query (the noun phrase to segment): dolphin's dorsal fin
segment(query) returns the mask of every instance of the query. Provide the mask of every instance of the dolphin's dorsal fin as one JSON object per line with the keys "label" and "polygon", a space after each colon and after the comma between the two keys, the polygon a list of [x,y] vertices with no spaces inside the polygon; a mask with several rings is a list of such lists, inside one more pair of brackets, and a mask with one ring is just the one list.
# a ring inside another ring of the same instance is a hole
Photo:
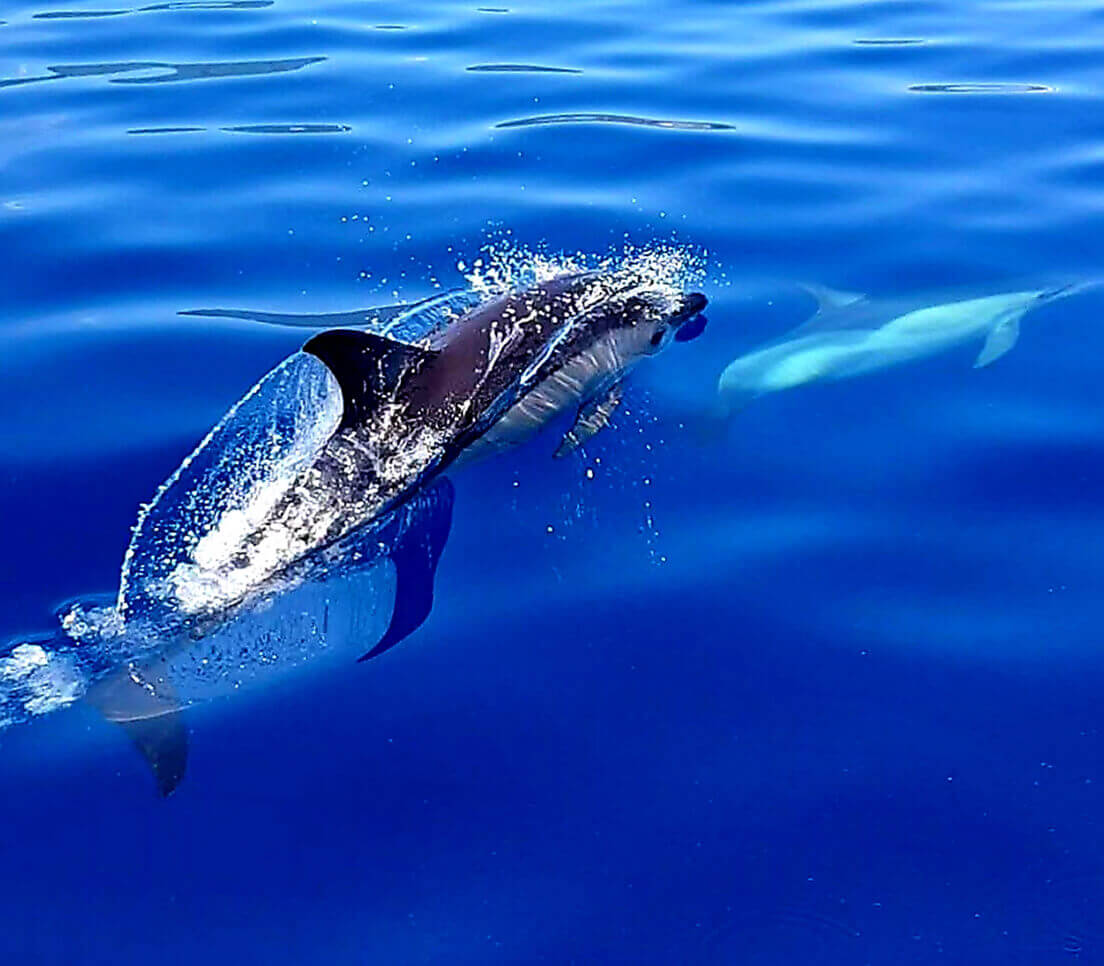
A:
{"label": "dolphin's dorsal fin", "polygon": [[86,698],[107,720],[117,724],[123,729],[151,769],[159,794],[163,797],[170,795],[184,777],[188,754],[188,733],[177,697],[166,681],[156,679],[149,670],[132,666],[92,686]]}
{"label": "dolphin's dorsal fin", "polygon": [[575,422],[563,438],[554,454],[554,458],[563,458],[585,443],[608,424],[612,414],[621,401],[623,390],[622,381],[616,381],[604,392],[597,393],[579,407]]}
{"label": "dolphin's dorsal fin", "polygon": [[406,373],[419,367],[437,353],[360,330],[335,329],[318,334],[306,342],[302,350],[319,358],[336,378],[342,392],[344,408],[341,428],[356,424],[375,408],[380,399],[392,398]]}
{"label": "dolphin's dorsal fin", "polygon": [[818,312],[842,308],[860,301],[866,298],[866,294],[834,289],[814,283],[800,283],[802,288],[818,302]]}
{"label": "dolphin's dorsal fin", "polygon": [[1019,327],[1020,315],[1013,315],[1000,321],[990,329],[982,348],[974,363],[974,368],[981,368],[987,366],[1009,352],[1015,345],[1019,336]]}
{"label": "dolphin's dorsal fin", "polygon": [[376,657],[395,646],[421,626],[432,609],[435,572],[450,531],[455,490],[450,480],[441,477],[430,489],[419,494],[398,513],[393,526],[396,532],[392,535],[384,534],[380,542],[392,544],[388,555],[394,563],[396,580],[394,607],[389,625],[380,641],[358,660],[364,661]]}

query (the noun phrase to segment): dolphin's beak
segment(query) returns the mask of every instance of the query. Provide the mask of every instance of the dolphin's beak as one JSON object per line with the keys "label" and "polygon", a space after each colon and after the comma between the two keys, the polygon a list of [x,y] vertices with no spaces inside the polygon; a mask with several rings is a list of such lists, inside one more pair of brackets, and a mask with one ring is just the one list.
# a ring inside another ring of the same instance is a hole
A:
{"label": "dolphin's beak", "polygon": [[708,299],[704,294],[695,292],[684,296],[684,304],[680,314],[683,318],[687,319],[703,311],[708,303]]}
{"label": "dolphin's beak", "polygon": [[679,323],[674,336],[675,340],[681,342],[688,342],[698,337],[704,331],[707,321],[705,317],[700,314],[708,303],[707,297],[700,293],[690,293],[684,297],[683,306],[678,314]]}
{"label": "dolphin's beak", "polygon": [[704,331],[708,321],[705,315],[698,314],[683,324],[675,331],[674,340],[681,342],[689,342],[701,335]]}

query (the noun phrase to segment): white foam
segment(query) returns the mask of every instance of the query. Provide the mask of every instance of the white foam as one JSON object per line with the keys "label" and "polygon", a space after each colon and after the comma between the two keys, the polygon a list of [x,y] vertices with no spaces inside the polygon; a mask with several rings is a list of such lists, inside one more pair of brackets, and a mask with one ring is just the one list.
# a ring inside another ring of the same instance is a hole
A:
{"label": "white foam", "polygon": [[[604,254],[553,252],[521,246],[508,233],[491,239],[481,250],[481,257],[462,269],[469,285],[487,298],[498,297],[527,286],[546,282],[561,275],[595,271],[608,275],[611,286],[620,292],[632,287],[633,282],[650,291],[666,292],[673,298],[701,284],[705,275],[707,260],[704,250],[685,244],[657,242],[642,246],[628,244]],[[599,286],[595,291],[599,298],[603,289]]]}
{"label": "white foam", "polygon": [[60,619],[61,626],[66,635],[78,643],[91,642],[100,642],[119,637],[123,631],[123,621],[117,609],[113,606],[94,607],[86,610],[82,604],[76,603]]}
{"label": "white foam", "polygon": [[24,703],[25,710],[32,715],[45,714],[67,706],[77,700],[83,695],[86,683],[78,671],[72,659],[66,655],[51,654],[45,665],[33,672],[27,683],[29,694]]}
{"label": "white foam", "polygon": [[45,666],[49,660],[49,653],[41,646],[37,644],[24,643],[16,646],[8,657],[0,660],[0,676],[9,681],[19,681],[28,677],[37,669]]}
{"label": "white foam", "polygon": [[124,564],[117,609],[128,618],[151,601],[188,613],[210,611],[233,603],[252,587],[303,552],[294,539],[282,546],[279,533],[266,534],[258,546],[252,544],[253,535],[264,531],[266,521],[293,487],[303,487],[302,475],[341,420],[342,397],[334,377],[318,359],[298,352],[264,377],[235,405],[165,484],[141,515]]}
{"label": "white foam", "polygon": [[[0,675],[27,714],[38,715],[51,712],[74,702],[83,694],[86,683],[70,656],[52,652],[38,644],[24,643],[16,646],[8,657],[0,660]],[[14,720],[10,714],[4,714],[9,725]]]}

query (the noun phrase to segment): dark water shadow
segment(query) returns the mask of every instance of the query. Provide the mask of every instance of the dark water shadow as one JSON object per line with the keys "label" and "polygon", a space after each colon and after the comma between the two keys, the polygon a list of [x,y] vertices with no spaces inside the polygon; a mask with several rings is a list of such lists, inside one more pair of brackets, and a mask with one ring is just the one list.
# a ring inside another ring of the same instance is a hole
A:
{"label": "dark water shadow", "polygon": [[208,79],[265,75],[293,71],[326,60],[323,55],[279,60],[228,62],[206,62],[187,64],[163,62],[123,62],[76,65],[59,65],[47,67],[48,74],[22,78],[0,79],[0,88],[78,77],[91,77],[130,73],[138,71],[158,70],[167,72],[152,76],[132,77],[111,77],[109,83],[124,84],[153,84]]}
{"label": "dark water shadow", "polygon": [[589,123],[634,125],[670,130],[695,131],[710,131],[735,130],[735,126],[723,122],[658,119],[627,115],[596,113],[566,113],[560,114],[542,115],[500,122],[494,126],[501,129],[548,125]]}
{"label": "dark water shadow", "polygon": [[466,70],[472,72],[501,72],[506,73],[519,72],[566,74],[579,74],[583,73],[582,69],[524,64],[479,64],[467,67]]}
{"label": "dark water shadow", "polygon": [[737,962],[751,966],[781,963],[801,963],[807,966],[858,966],[869,962],[869,950],[861,931],[854,924],[809,910],[781,908],[777,910],[738,917],[707,933],[689,961],[702,966]]}
{"label": "dark water shadow", "polygon": [[[1104,484],[1104,445],[1097,439],[1025,439],[1004,441],[999,448],[972,447],[956,459],[947,482],[953,484],[961,500],[992,511],[1005,508],[1014,513],[1029,508],[1041,511],[1072,513],[1079,511],[1090,513],[1099,505],[1099,495]],[[1020,483],[1013,492],[1007,484],[1011,479]]]}
{"label": "dark water shadow", "polygon": [[1048,877],[1043,881],[1025,889],[1010,918],[1016,927],[1008,931],[1009,953],[1007,961],[1016,964],[1033,964],[1042,962],[1099,963],[1104,955],[1104,874],[1094,870],[1081,875]]}
{"label": "dark water shadow", "polygon": [[149,12],[160,12],[182,10],[192,11],[203,10],[237,10],[265,8],[273,5],[274,0],[174,0],[174,2],[160,3],[137,8],[114,10],[62,11],[51,11],[34,14],[32,19],[91,19],[120,16]]}

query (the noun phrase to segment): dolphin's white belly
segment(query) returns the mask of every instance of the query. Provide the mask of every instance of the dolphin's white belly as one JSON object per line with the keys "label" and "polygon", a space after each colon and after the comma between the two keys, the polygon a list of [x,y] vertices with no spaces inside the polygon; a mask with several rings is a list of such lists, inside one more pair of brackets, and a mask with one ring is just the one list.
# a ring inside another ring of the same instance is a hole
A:
{"label": "dolphin's white belly", "polygon": [[526,442],[564,412],[573,411],[603,384],[623,374],[629,367],[624,361],[627,355],[619,344],[617,333],[597,341],[585,351],[570,360],[534,387],[503,415],[486,434],[465,449],[456,463],[463,464],[503,451]]}
{"label": "dolphin's white belly", "polygon": [[850,343],[863,338],[861,333],[820,333],[802,337],[750,353],[736,360],[727,367],[720,379],[721,392],[758,394],[784,390],[827,377],[848,359],[855,359]]}

